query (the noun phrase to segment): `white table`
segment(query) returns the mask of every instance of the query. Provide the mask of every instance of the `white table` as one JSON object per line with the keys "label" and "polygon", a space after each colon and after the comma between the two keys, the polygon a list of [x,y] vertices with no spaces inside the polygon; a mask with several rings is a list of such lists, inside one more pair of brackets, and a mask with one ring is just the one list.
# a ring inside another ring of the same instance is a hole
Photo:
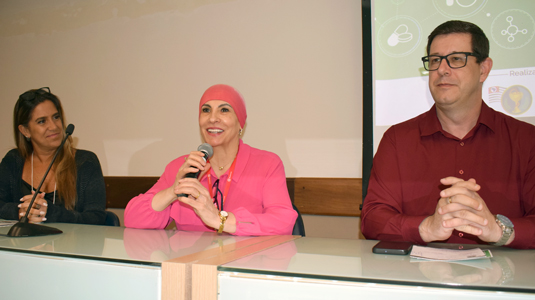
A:
{"label": "white table", "polygon": [[[63,234],[44,236],[13,238],[0,236],[0,294],[2,299],[144,299],[191,299],[192,264],[198,261],[216,258],[223,263],[295,238],[291,236],[253,237],[237,237],[226,234],[220,235],[213,232],[191,232],[171,230],[146,230],[90,225],[56,223],[46,225],[62,230]],[[6,234],[10,227],[1,227],[0,233]]]}
{"label": "white table", "polygon": [[[495,257],[485,261],[472,261],[470,265],[448,262],[414,262],[407,256],[372,254],[372,247],[378,241],[366,240],[341,240],[317,238],[301,238],[219,266],[218,273],[219,299],[406,299],[535,299],[535,250],[516,250],[499,247],[489,247]],[[435,244],[435,246],[457,247],[460,245]]]}

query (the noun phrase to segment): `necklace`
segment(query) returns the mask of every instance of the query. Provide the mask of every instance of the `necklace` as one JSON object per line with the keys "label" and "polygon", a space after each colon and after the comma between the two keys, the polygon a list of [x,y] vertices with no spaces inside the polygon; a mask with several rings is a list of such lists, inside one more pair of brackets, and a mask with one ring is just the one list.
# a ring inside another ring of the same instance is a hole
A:
{"label": "necklace", "polygon": [[[232,162],[233,161],[229,162],[223,165],[224,166],[216,167],[221,171],[228,165]],[[233,160],[234,162],[234,159]]]}
{"label": "necklace", "polygon": [[[33,180],[33,153],[32,151],[31,162],[31,187],[32,191],[37,191],[34,189]],[[55,184],[53,198],[53,204],[55,204],[56,188],[56,182]]]}
{"label": "necklace", "polygon": [[220,170],[220,171],[224,169],[224,167],[230,163],[230,162],[220,167],[217,168]]}

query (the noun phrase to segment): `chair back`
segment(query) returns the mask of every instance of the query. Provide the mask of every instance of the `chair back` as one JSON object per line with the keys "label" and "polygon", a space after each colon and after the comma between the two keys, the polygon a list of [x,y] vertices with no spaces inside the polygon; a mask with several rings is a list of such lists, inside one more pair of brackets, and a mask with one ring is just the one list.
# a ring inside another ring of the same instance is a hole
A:
{"label": "chair back", "polygon": [[298,215],[296,219],[294,227],[292,233],[292,235],[299,235],[303,237],[305,237],[305,229],[303,220],[301,214],[295,205],[292,203],[293,208],[297,213]]}
{"label": "chair back", "polygon": [[110,211],[105,211],[106,213],[105,225],[108,226],[114,226],[119,227],[120,225],[120,221],[118,216],[114,213]]}

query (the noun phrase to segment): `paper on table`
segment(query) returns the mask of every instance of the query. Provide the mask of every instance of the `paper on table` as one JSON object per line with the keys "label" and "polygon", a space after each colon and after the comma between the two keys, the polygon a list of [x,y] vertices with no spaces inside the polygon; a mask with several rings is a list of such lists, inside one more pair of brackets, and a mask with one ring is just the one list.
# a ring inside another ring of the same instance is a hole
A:
{"label": "paper on table", "polygon": [[415,257],[410,257],[410,262],[413,263],[443,263],[459,265],[471,267],[476,268],[483,270],[488,269],[492,269],[492,261],[489,259],[482,259],[460,260],[454,261],[434,260]]}
{"label": "paper on table", "polygon": [[491,258],[492,255],[489,249],[484,251],[479,248],[465,250],[443,249],[430,247],[426,247],[414,245],[410,254],[411,257],[426,259],[446,261],[466,260],[486,258]]}

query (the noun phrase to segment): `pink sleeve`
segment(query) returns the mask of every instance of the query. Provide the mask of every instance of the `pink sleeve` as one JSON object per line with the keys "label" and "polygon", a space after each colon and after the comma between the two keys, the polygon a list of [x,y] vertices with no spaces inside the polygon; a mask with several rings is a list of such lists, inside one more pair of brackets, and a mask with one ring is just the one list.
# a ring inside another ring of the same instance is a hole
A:
{"label": "pink sleeve", "polygon": [[155,185],[145,193],[137,196],[130,200],[125,210],[124,219],[125,227],[145,229],[164,229],[171,221],[170,213],[171,211],[171,205],[162,211],[156,211],[152,209],[151,203],[154,196],[160,191],[172,186],[179,168],[184,161],[183,157],[179,157],[167,165],[164,172]]}
{"label": "pink sleeve", "polygon": [[[264,180],[263,187],[260,191],[248,191],[252,194],[257,192],[262,199],[262,213],[252,213],[243,206],[236,208],[230,211],[235,215],[237,222],[237,231],[233,234],[242,236],[247,235],[291,235],[294,224],[297,217],[297,212],[293,209],[288,192],[283,164],[281,160],[277,156],[277,162],[269,169],[268,174]],[[242,198],[241,201],[247,201],[247,199]],[[258,181],[258,178],[251,179]]]}

